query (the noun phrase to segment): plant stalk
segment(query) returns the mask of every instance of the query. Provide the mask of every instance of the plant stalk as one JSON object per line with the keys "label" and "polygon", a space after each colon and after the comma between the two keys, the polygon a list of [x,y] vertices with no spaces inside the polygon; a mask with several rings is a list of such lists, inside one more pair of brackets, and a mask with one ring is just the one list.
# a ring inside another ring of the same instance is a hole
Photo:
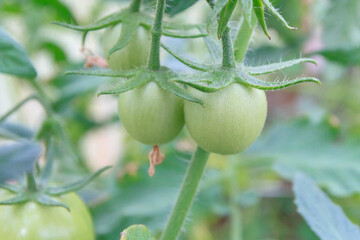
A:
{"label": "plant stalk", "polygon": [[27,173],[26,174],[26,178],[27,188],[29,192],[35,192],[39,189],[37,189],[37,185],[33,173],[29,172]]}
{"label": "plant stalk", "polygon": [[139,12],[142,0],[132,0],[132,1],[129,7],[130,11],[135,12]]}
{"label": "plant stalk", "polygon": [[257,21],[255,14],[252,11],[251,17],[251,21],[250,23],[243,19],[239,27],[238,33],[236,38],[234,42],[234,53],[236,62],[242,62],[245,56],[252,35],[255,29]]}
{"label": "plant stalk", "polygon": [[185,220],[187,216],[193,201],[200,181],[205,169],[209,154],[208,152],[198,147],[193,156],[186,173],[185,178],[182,184],[180,192],[167,224],[166,228],[162,235],[161,240],[176,240],[180,232]]}
{"label": "plant stalk", "polygon": [[223,67],[234,68],[235,66],[235,61],[234,54],[233,50],[231,37],[230,33],[230,29],[231,28],[227,27],[224,32],[222,36],[222,42],[223,54],[222,65]]}
{"label": "plant stalk", "polygon": [[152,39],[151,46],[151,50],[148,64],[148,68],[152,70],[159,70],[160,66],[160,43],[162,32],[162,24],[164,12],[165,4],[166,0],[158,0],[157,3],[156,14],[154,24],[151,30]]}

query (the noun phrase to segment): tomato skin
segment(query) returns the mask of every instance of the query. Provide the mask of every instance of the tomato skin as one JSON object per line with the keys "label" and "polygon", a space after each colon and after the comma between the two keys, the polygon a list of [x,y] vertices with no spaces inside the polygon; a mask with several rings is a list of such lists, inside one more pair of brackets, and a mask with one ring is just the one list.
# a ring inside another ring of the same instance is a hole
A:
{"label": "tomato skin", "polygon": [[160,88],[156,82],[150,82],[145,85],[127,92],[119,94],[118,101],[118,107],[120,119],[121,122],[129,134],[138,141],[148,145],[158,145],[168,143],[176,137],[184,126],[184,121],[183,100],[167,91]]}
{"label": "tomato skin", "polygon": [[104,55],[109,66],[113,70],[127,70],[143,66],[147,64],[148,58],[150,53],[151,39],[149,31],[140,26],[137,30],[127,46],[115,52],[108,59],[107,56],[108,52],[115,44],[120,37],[121,29],[121,23],[112,27],[107,28],[104,34],[102,39],[103,45]]}
{"label": "tomato skin", "polygon": [[243,86],[239,84],[233,84],[228,87],[220,91],[212,93],[206,93],[193,89],[190,90],[190,94],[204,101],[205,107],[189,102],[185,102],[185,120],[187,128],[190,134],[200,147],[207,151],[224,155],[229,155],[238,153],[244,150],[252,144],[262,131],[266,119],[267,111],[267,105],[266,96],[264,92],[260,90]]}
{"label": "tomato skin", "polygon": [[[12,205],[4,205],[0,206],[0,232],[1,240],[85,240],[94,240],[95,238],[93,223],[89,212],[82,200],[74,193],[72,193],[54,198],[66,204],[70,207],[71,212],[68,212],[65,208],[59,207],[50,207],[41,205],[35,202],[27,202],[22,204]],[[0,200],[4,200],[14,196],[13,194],[4,190],[0,190]]]}

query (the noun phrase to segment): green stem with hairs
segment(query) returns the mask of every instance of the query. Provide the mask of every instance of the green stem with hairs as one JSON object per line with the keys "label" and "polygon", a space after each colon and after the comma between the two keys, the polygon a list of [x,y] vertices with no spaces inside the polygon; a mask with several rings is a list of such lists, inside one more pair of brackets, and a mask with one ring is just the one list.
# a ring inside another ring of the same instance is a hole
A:
{"label": "green stem with hairs", "polygon": [[166,228],[162,235],[161,240],[176,240],[180,232],[185,220],[187,216],[193,201],[200,181],[205,169],[209,154],[208,152],[198,147],[193,156],[186,173],[185,178],[182,184],[180,192],[167,224]]}
{"label": "green stem with hairs", "polygon": [[139,12],[142,0],[132,0],[132,1],[129,7],[130,11],[135,12]]}
{"label": "green stem with hairs", "polygon": [[234,42],[234,50],[235,58],[236,62],[242,62],[245,56],[252,35],[255,29],[257,21],[255,14],[252,11],[251,17],[251,21],[250,23],[243,18],[238,31],[237,36]]}
{"label": "green stem with hairs", "polygon": [[152,41],[151,44],[151,50],[148,64],[148,68],[155,71],[160,69],[160,42],[162,34],[162,23],[164,12],[165,4],[166,0],[159,0],[157,1],[156,14],[154,24],[151,30]]}
{"label": "green stem with hairs", "polygon": [[235,66],[235,61],[231,38],[230,33],[230,29],[231,28],[227,27],[224,32],[222,36],[222,42],[223,54],[222,65],[223,67],[234,68]]}

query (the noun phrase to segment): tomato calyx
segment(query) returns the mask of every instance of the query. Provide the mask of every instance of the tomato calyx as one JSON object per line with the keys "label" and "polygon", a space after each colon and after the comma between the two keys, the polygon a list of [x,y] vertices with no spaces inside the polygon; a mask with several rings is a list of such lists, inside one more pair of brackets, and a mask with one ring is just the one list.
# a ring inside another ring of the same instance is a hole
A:
{"label": "tomato calyx", "polygon": [[[313,82],[321,85],[321,83],[317,78],[311,77],[305,77],[288,80],[270,82],[261,80],[255,77],[258,75],[263,75],[271,73],[305,62],[317,64],[315,60],[308,58],[302,58],[276,63],[254,67],[246,66],[242,64],[238,64],[233,67],[223,67],[219,62],[220,58],[212,57],[213,63],[212,65],[197,63],[187,59],[166,45],[162,44],[162,47],[170,54],[185,65],[193,69],[201,71],[202,72],[189,75],[178,75],[177,78],[173,78],[172,80],[192,87],[204,92],[215,92],[223,89],[233,83],[239,83],[244,85],[262,90],[276,90],[288,87],[303,82]],[[212,56],[221,55],[221,49],[215,45],[208,39],[204,42],[206,42],[210,51]]]}
{"label": "tomato calyx", "polygon": [[[134,11],[128,8],[122,10],[109,15],[101,19],[90,25],[82,26],[70,24],[59,22],[54,22],[54,24],[74,30],[78,31],[83,32],[83,44],[85,43],[87,32],[94,31],[114,26],[118,24],[122,24],[122,30],[120,36],[118,40],[112,48],[108,51],[107,57],[109,57],[115,52],[122,49],[128,45],[135,33],[139,27],[143,27],[148,30],[151,29],[154,22],[154,17],[149,15],[144,12],[140,11]],[[162,35],[175,38],[197,38],[207,36],[208,34],[206,30],[205,25],[201,24],[189,24],[183,25],[164,21],[163,26]]]}
{"label": "tomato calyx", "polygon": [[148,156],[149,156],[150,167],[149,168],[148,173],[150,177],[153,177],[155,173],[155,166],[160,164],[164,161],[165,157],[161,152],[158,145],[155,145],[151,151],[150,152]]}
{"label": "tomato calyx", "polygon": [[175,80],[181,79],[179,75],[166,67],[162,67],[158,70],[151,70],[144,67],[132,70],[118,71],[114,71],[110,69],[86,69],[74,71],[69,71],[64,74],[81,75],[101,76],[106,77],[119,77],[126,78],[121,84],[105,89],[98,91],[97,95],[118,94],[129,91],[136,88],[140,87],[150,82],[155,82],[163,89],[185,100],[197,103],[203,105],[203,102],[189,94],[184,88],[178,85]]}
{"label": "tomato calyx", "polygon": [[62,207],[69,211],[71,210],[67,205],[53,198],[55,197],[79,190],[84,187],[102,173],[110,168],[110,166],[107,166],[82,179],[69,184],[67,184],[60,186],[49,186],[48,184],[51,173],[53,162],[53,146],[50,140],[46,155],[46,166],[41,170],[36,179],[32,172],[26,173],[26,181],[23,181],[17,184],[13,184],[5,183],[0,184],[0,188],[8,191],[14,194],[15,196],[9,199],[2,201],[0,201],[0,205],[14,205],[32,201],[45,206],[58,207]]}

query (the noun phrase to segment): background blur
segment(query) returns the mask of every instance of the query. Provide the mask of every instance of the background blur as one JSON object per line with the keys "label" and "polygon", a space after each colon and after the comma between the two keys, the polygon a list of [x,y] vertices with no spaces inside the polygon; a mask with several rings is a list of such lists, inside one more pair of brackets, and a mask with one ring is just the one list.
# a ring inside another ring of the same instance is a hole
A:
{"label": "background blur", "polygon": [[[230,232],[234,230],[242,231],[244,240],[267,240],[274,239],[309,240],[318,239],[299,215],[293,202],[291,183],[287,181],[296,170],[304,171],[322,185],[335,202],[341,205],[352,221],[360,225],[360,167],[359,139],[360,141],[360,0],[274,0],[274,4],[293,27],[299,27],[298,31],[288,31],[272,15],[266,14],[272,40],[268,40],[258,27],[251,44],[246,59],[246,64],[254,66],[309,55],[318,61],[318,67],[304,64],[267,77],[271,80],[307,76],[316,76],[323,82],[321,87],[314,84],[300,84],[285,90],[267,93],[269,105],[269,115],[264,132],[253,146],[242,154],[231,157],[212,156],[204,179],[181,240],[208,240],[229,239]],[[116,97],[110,96],[96,97],[95,92],[99,86],[110,80],[105,78],[62,75],[65,70],[81,68],[85,60],[81,52],[81,33],[53,25],[53,20],[84,25],[126,6],[127,1],[83,0],[0,0],[0,25],[27,50],[38,73],[38,79],[47,96],[52,100],[54,109],[62,118],[71,142],[70,147],[58,146],[57,174],[53,180],[65,182],[106,165],[115,165],[114,170],[79,192],[91,209],[99,240],[117,240],[121,231],[132,224],[146,224],[156,235],[163,228],[175,199],[190,156],[195,146],[185,130],[174,142],[161,147],[166,156],[165,162],[156,168],[156,174],[152,179],[147,176],[149,146],[145,146],[131,139],[122,127],[117,115]],[[22,79],[0,74],[0,115],[33,92],[33,87]],[[40,105],[33,101],[24,106],[11,120],[35,131],[40,127],[45,115]],[[203,62],[210,61],[202,40],[171,40],[163,38],[168,43],[187,53],[188,57]],[[200,23],[206,21],[209,9],[204,0],[199,0],[195,5],[169,19],[189,23]],[[101,45],[102,30],[89,33],[86,44],[95,54],[104,56]],[[191,71],[163,52],[162,63],[178,71]],[[155,4],[153,0],[147,0],[144,8],[153,13]],[[235,14],[231,26],[236,29],[239,14]]]}

